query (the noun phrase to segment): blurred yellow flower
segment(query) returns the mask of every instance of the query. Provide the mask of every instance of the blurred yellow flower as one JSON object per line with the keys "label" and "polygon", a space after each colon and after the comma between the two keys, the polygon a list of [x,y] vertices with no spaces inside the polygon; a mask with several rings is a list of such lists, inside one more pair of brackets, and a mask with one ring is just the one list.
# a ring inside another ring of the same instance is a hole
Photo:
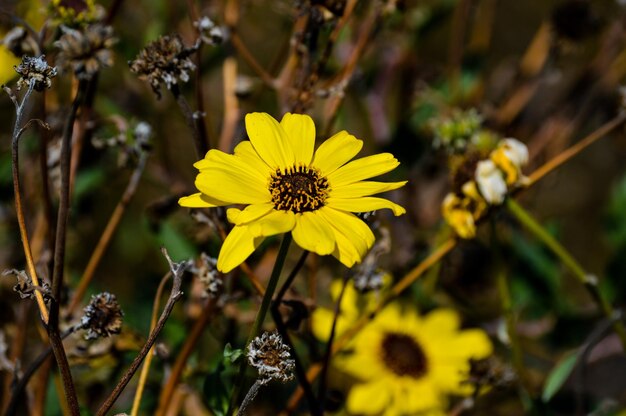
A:
{"label": "blurred yellow flower", "polygon": [[459,330],[459,316],[455,311],[448,309],[437,309],[422,317],[412,308],[401,310],[398,304],[390,304],[375,317],[372,322],[357,334],[351,344],[353,352],[344,359],[337,361],[337,367],[360,380],[349,392],[346,405],[348,412],[355,414],[395,416],[420,414],[433,415],[443,414],[448,404],[447,395],[469,395],[473,393],[473,387],[465,382],[470,370],[469,360],[485,358],[491,354],[493,347],[486,333],[479,329]]}
{"label": "blurred yellow flower", "polygon": [[[360,318],[374,311],[380,299],[381,293],[378,291],[371,291],[362,294],[357,291],[350,281],[346,287],[342,299],[335,329],[335,336],[339,336],[345,332],[353,324]],[[329,339],[334,317],[334,305],[339,297],[342,285],[342,280],[334,280],[330,285],[330,295],[333,302],[333,307],[329,309],[319,307],[314,310],[311,317],[312,332],[317,339],[325,342]],[[387,273],[383,278],[383,291],[391,282],[391,276]]]}
{"label": "blurred yellow flower", "polygon": [[15,71],[14,66],[20,64],[20,59],[16,57],[9,51],[5,45],[0,44],[0,85],[4,85],[9,81],[17,76],[17,72]]}
{"label": "blurred yellow flower", "polygon": [[280,123],[266,113],[250,113],[245,118],[246,129],[250,140],[239,144],[232,155],[216,150],[209,150],[204,159],[193,165],[200,171],[194,184],[201,192],[179,199],[179,205],[196,208],[223,206],[237,204],[247,205],[244,209],[230,208],[227,212],[227,219],[235,225],[223,243],[218,259],[217,268],[223,272],[228,272],[243,262],[267,236],[291,232],[295,242],[304,249],[323,255],[331,254],[349,268],[361,260],[374,242],[374,235],[367,225],[353,213],[389,208],[396,216],[405,213],[404,208],[388,200],[370,196],[379,193],[399,188],[407,181],[387,183],[364,180],[389,172],[400,164],[390,153],[375,154],[349,162],[362,148],[363,142],[343,130],[322,143],[314,153],[315,127],[310,116],[286,113]]}
{"label": "blurred yellow flower", "polygon": [[500,141],[497,148],[490,153],[490,158],[498,168],[502,170],[505,175],[507,185],[511,186],[519,183],[524,178],[521,172],[521,167],[528,163],[529,154],[525,144],[513,138],[508,138]]}

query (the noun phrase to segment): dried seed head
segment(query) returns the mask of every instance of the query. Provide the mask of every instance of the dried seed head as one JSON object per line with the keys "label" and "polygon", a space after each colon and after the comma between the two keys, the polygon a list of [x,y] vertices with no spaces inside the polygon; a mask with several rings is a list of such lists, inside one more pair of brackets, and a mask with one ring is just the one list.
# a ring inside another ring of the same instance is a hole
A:
{"label": "dried seed head", "polygon": [[203,16],[197,21],[192,24],[198,29],[200,34],[200,38],[205,44],[212,45],[216,45],[222,43],[224,39],[224,32],[222,28],[218,26],[207,16]]}
{"label": "dried seed head", "polygon": [[266,384],[273,380],[286,381],[290,380],[294,377],[293,372],[295,365],[294,360],[290,358],[290,350],[288,346],[284,344],[280,335],[276,332],[271,333],[266,332],[256,338],[248,345],[247,354],[249,364],[257,369],[259,373],[259,383]]}
{"label": "dried seed head", "polygon": [[57,71],[56,67],[50,67],[45,59],[45,55],[42,55],[38,57],[23,56],[22,61],[15,69],[20,76],[20,78],[17,83],[17,89],[19,90],[24,86],[28,86],[32,82],[34,82],[34,89],[38,91],[42,91],[46,88],[51,88],[51,79],[57,75]]}
{"label": "dried seed head", "polygon": [[191,272],[197,277],[202,284],[207,295],[212,298],[216,297],[219,293],[220,289],[223,284],[220,274],[216,267],[217,263],[217,259],[211,257],[202,252],[199,266],[191,268]]}
{"label": "dried seed head", "polygon": [[123,313],[118,303],[115,295],[107,292],[103,292],[92,296],[90,303],[84,309],[84,314],[81,320],[81,327],[87,330],[85,337],[87,340],[94,339],[101,337],[108,337],[111,335],[120,333],[121,331]]}
{"label": "dried seed head", "polygon": [[168,89],[178,85],[179,81],[186,82],[189,80],[189,72],[195,70],[195,66],[189,56],[198,49],[199,43],[189,48],[184,46],[182,39],[178,34],[168,36],[162,36],[149,44],[140,52],[134,61],[129,62],[130,68],[132,72],[138,75],[139,79],[147,81],[151,86],[155,94],[160,98],[160,84],[164,83]]}
{"label": "dried seed head", "polygon": [[71,69],[79,79],[89,79],[103,68],[112,66],[113,62],[113,58],[111,47],[118,41],[113,36],[113,30],[111,26],[107,26],[97,23],[80,30],[62,27],[64,33],[61,37],[55,44],[60,50],[58,58],[58,62],[59,66],[65,69]]}

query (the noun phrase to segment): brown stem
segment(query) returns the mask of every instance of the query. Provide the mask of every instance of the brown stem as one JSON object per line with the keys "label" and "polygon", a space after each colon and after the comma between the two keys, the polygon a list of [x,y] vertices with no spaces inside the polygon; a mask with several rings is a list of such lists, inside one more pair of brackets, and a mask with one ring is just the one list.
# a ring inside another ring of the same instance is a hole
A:
{"label": "brown stem", "polygon": [[61,294],[63,283],[64,265],[66,244],[67,224],[69,215],[70,191],[71,149],[72,145],[71,141],[74,125],[79,108],[85,96],[87,81],[81,80],[78,86],[77,92],[65,124],[61,144],[60,166],[61,174],[61,184],[59,204],[56,228],[55,246],[53,260],[52,287],[52,298],[50,306],[50,317],[47,327],[48,335],[55,358],[62,377],[68,407],[72,415],[79,415],[80,411],[69,365],[59,332],[59,315]]}
{"label": "brown stem", "polygon": [[[30,84],[20,104],[12,91],[6,87],[4,88],[16,107],[16,118],[12,138],[12,174],[16,212],[22,243],[27,265],[27,269],[33,284],[36,287],[41,287],[37,274],[33,258],[27,231],[22,203],[21,189],[19,171],[19,139],[25,128],[21,126],[23,122],[25,107],[34,89],[34,79]],[[34,293],[42,320],[46,325],[49,320],[49,314],[42,294],[40,290],[35,290]]]}
{"label": "brown stem", "polygon": [[176,100],[185,118],[186,123],[192,134],[193,141],[196,152],[196,155],[198,159],[202,158],[208,150],[208,145],[201,137],[196,124],[196,117],[184,96],[176,84],[171,86],[171,91]]}
{"label": "brown stem", "polygon": [[180,290],[182,282],[182,276],[186,268],[184,263],[177,264],[173,263],[166,249],[162,247],[162,252],[168,262],[173,278],[173,283],[169,298],[154,329],[150,334],[146,342],[126,372],[122,377],[110,395],[100,407],[96,413],[97,416],[103,416],[107,414],[127,385],[141,364],[143,360],[152,347],[170,315],[177,300],[182,296],[183,292]]}

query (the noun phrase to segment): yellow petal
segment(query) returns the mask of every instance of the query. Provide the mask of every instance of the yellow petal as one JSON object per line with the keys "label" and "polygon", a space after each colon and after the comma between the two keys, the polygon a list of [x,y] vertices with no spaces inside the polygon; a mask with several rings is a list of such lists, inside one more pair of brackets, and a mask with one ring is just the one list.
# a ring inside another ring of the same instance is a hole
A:
{"label": "yellow petal", "polygon": [[[239,156],[227,154],[215,149],[211,149],[204,158],[193,165],[202,173],[209,173],[214,170],[222,170],[228,172],[233,176],[237,177],[258,187],[266,187],[270,173],[269,167],[262,173],[253,168],[253,164]],[[259,161],[261,160],[257,157]]]}
{"label": "yellow petal", "polygon": [[248,204],[262,204],[270,202],[271,198],[269,191],[266,187],[262,187],[257,184],[246,181],[246,178],[234,175],[232,171],[227,171],[220,169],[211,169],[211,172],[203,171],[198,175],[195,182],[195,186],[203,193],[213,198],[231,203]]}
{"label": "yellow petal", "polygon": [[228,221],[236,225],[240,225],[248,223],[257,219],[265,215],[270,212],[273,208],[273,203],[266,203],[264,204],[256,204],[247,206],[244,210],[233,208],[227,209],[227,217]]}
{"label": "yellow petal", "polygon": [[180,198],[178,202],[180,206],[192,208],[211,208],[220,206],[229,205],[231,202],[226,202],[215,199],[201,193],[197,193],[192,195]]}
{"label": "yellow petal", "polygon": [[336,246],[334,250],[331,254],[338,260],[347,267],[350,268],[354,266],[354,264],[359,262],[362,260],[363,256],[355,246],[355,244],[333,227],[333,231],[335,232]]}
{"label": "yellow petal", "polygon": [[458,314],[453,309],[439,308],[431,312],[423,318],[424,332],[431,334],[440,334],[444,336],[450,336],[450,334],[454,334],[458,329],[460,324],[460,319]]}
{"label": "yellow petal", "polygon": [[363,145],[362,141],[356,138],[345,131],[341,131],[322,143],[315,153],[313,160],[312,165],[320,170],[323,175],[328,175],[349,161],[359,153]]}
{"label": "yellow petal", "polygon": [[311,163],[315,142],[316,132],[314,123],[311,117],[306,115],[286,113],[283,117],[280,123],[290,140],[294,154],[296,164],[300,163],[307,166]]}
{"label": "yellow petal", "polygon": [[291,231],[295,225],[295,214],[290,211],[279,211],[273,210],[268,214],[261,218],[249,224],[250,232],[255,236],[269,236],[283,233]]}
{"label": "yellow petal", "polygon": [[224,241],[219,254],[217,263],[217,267],[219,271],[226,273],[243,263],[257,247],[261,244],[264,239],[263,237],[254,237],[249,231],[247,226],[243,225],[241,226],[235,226],[228,235]]}
{"label": "yellow petal", "polygon": [[389,183],[370,181],[360,181],[360,182],[339,186],[335,186],[331,189],[330,196],[338,198],[354,198],[372,195],[397,189],[405,185],[409,181],[393,182]]}
{"label": "yellow petal", "polygon": [[331,187],[335,187],[360,181],[366,179],[381,175],[390,171],[397,167],[400,163],[389,153],[383,153],[361,158],[353,161],[326,175],[327,175]]}
{"label": "yellow petal", "polygon": [[[341,235],[346,239],[337,239],[337,254],[352,257],[356,254],[358,258],[350,261],[353,265],[355,261],[360,262],[362,258],[371,247],[375,240],[375,238],[370,228],[361,220],[353,214],[347,212],[339,211],[330,207],[324,207],[316,212]],[[347,265],[342,259],[336,256],[343,263]],[[353,248],[357,251],[354,254]]]}
{"label": "yellow petal", "polygon": [[385,380],[377,380],[369,383],[357,384],[353,386],[349,393],[346,404],[347,410],[352,414],[363,414],[367,415],[374,414],[379,414],[385,410],[390,403],[390,390],[388,385],[386,385]]}
{"label": "yellow petal", "polygon": [[246,165],[257,172],[260,176],[264,177],[268,177],[273,171],[261,158],[254,148],[250,141],[246,140],[241,142],[235,147],[234,151],[234,155],[241,159]]}
{"label": "yellow petal", "polygon": [[301,214],[297,214],[295,226],[292,232],[293,237],[296,243],[303,249],[314,252],[320,255],[327,255],[332,253],[335,248],[335,235],[331,227],[321,216],[317,215],[317,211],[312,212],[305,212]]}
{"label": "yellow petal", "polygon": [[387,208],[391,209],[396,216],[403,215],[406,211],[403,207],[388,200],[383,198],[371,197],[349,198],[349,199],[329,197],[326,202],[327,206],[341,210],[353,212],[367,212]]}
{"label": "yellow petal", "polygon": [[279,123],[267,113],[251,113],[246,115],[245,119],[246,129],[251,142],[259,156],[274,170],[281,168],[289,167],[294,165],[295,159],[291,144],[286,133]]}

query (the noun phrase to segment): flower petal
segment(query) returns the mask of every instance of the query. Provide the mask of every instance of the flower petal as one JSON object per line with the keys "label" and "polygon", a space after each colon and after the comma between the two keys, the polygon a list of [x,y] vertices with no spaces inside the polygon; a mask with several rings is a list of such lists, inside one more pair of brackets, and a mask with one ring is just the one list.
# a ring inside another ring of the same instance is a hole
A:
{"label": "flower petal", "polygon": [[[255,164],[250,160],[241,156],[227,154],[215,149],[211,149],[204,158],[193,165],[200,170],[200,173],[206,173],[215,170],[224,170],[229,172],[234,176],[240,177],[246,181],[261,187],[266,187],[267,182],[271,172],[268,166],[261,172],[255,168]],[[257,154],[256,158],[257,163],[263,163]]]}
{"label": "flower petal", "polygon": [[341,131],[322,143],[317,150],[313,158],[312,165],[320,170],[323,175],[328,175],[349,161],[359,153],[363,145],[362,141],[356,138],[345,131]]}
{"label": "flower petal", "polygon": [[198,175],[195,182],[195,186],[203,193],[213,198],[231,203],[252,204],[261,204],[270,202],[271,196],[268,189],[259,185],[260,184],[247,181],[245,177],[237,176],[232,170],[216,169],[211,169],[211,172],[203,171]]}
{"label": "flower petal", "polygon": [[289,167],[294,165],[295,159],[291,144],[285,131],[277,121],[267,113],[251,113],[246,115],[245,119],[246,129],[251,142],[259,156],[274,170],[281,168]]}
{"label": "flower petal", "polygon": [[367,383],[357,384],[352,387],[347,398],[346,407],[351,414],[381,414],[390,403],[390,394],[391,390],[384,380],[377,380]]}
{"label": "flower petal", "polygon": [[229,205],[231,202],[226,202],[215,199],[201,193],[196,193],[189,196],[181,197],[178,202],[180,206],[192,208],[211,208],[220,206]]}
{"label": "flower petal", "polygon": [[247,226],[242,225],[234,227],[223,242],[218,258],[217,265],[218,270],[224,273],[227,273],[244,262],[257,247],[261,244],[264,239],[263,237],[254,237],[250,232]]}
{"label": "flower petal", "polygon": [[283,117],[280,123],[289,138],[294,154],[296,164],[301,163],[307,166],[311,163],[315,144],[316,132],[315,126],[311,117],[306,115],[286,113]]}
{"label": "flower petal", "polygon": [[241,142],[235,147],[234,151],[234,155],[241,159],[245,164],[256,171],[260,176],[264,177],[268,177],[273,171],[261,158],[254,148],[252,144],[249,140],[246,140]]}
{"label": "flower petal", "polygon": [[242,210],[235,208],[231,208],[227,210],[227,215],[228,221],[236,225],[240,225],[248,223],[257,219],[265,215],[270,212],[273,208],[273,203],[266,203],[264,204],[256,204],[247,206],[244,210]]}
{"label": "flower petal", "polygon": [[409,181],[393,182],[388,183],[386,182],[364,181],[354,183],[336,186],[331,189],[330,196],[338,198],[354,198],[372,195],[397,189],[405,185]]}
{"label": "flower petal", "polygon": [[337,198],[329,197],[326,202],[327,206],[340,210],[354,212],[367,212],[387,208],[391,209],[396,217],[403,214],[407,211],[403,207],[388,200],[383,198],[373,197],[347,198]]}
{"label": "flower petal", "polygon": [[357,182],[366,179],[381,175],[390,171],[397,167],[399,163],[395,157],[389,153],[383,153],[361,158],[353,161],[339,168],[333,172],[326,174],[332,187],[336,187]]}
{"label": "flower petal", "polygon": [[249,224],[250,232],[255,236],[269,236],[283,233],[291,231],[295,225],[295,214],[290,211],[279,211],[273,210],[267,215]]}
{"label": "flower petal", "polygon": [[336,244],[335,239],[335,234],[331,226],[318,214],[319,211],[306,212],[296,215],[296,222],[292,232],[293,237],[296,243],[303,249],[314,252],[320,255],[327,255],[333,252]]}
{"label": "flower petal", "polygon": [[364,256],[374,243],[375,238],[370,228],[361,220],[352,213],[337,210],[330,207],[324,207],[316,212],[335,230],[336,234],[341,234],[337,238],[337,246],[333,254],[337,258],[346,266],[350,267],[356,262],[360,262]]}

